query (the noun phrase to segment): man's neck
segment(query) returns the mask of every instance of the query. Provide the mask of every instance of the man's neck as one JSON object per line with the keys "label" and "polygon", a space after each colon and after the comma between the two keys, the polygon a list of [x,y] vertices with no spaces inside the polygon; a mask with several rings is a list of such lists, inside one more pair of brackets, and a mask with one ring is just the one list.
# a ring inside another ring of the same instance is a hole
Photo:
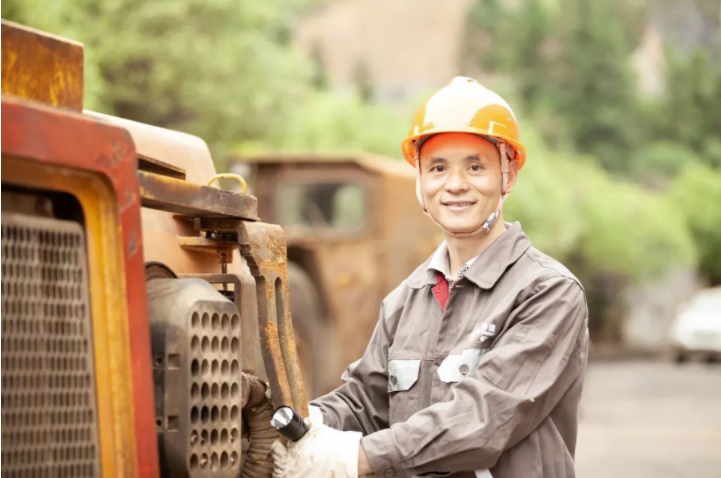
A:
{"label": "man's neck", "polygon": [[446,240],[448,248],[450,270],[451,276],[455,276],[462,267],[471,259],[479,255],[484,251],[505,231],[505,226],[501,215],[488,234],[482,232],[474,236],[466,237],[454,237],[446,234]]}

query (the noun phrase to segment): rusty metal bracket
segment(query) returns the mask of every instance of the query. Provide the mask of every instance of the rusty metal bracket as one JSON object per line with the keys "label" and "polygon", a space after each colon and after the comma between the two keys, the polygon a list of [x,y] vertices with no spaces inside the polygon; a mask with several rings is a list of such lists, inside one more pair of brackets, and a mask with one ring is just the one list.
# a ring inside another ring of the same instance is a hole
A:
{"label": "rusty metal bracket", "polygon": [[287,266],[287,246],[284,233],[280,226],[256,222],[243,222],[238,225],[238,241],[241,246],[241,254],[246,260],[256,283],[259,330],[261,349],[275,406],[286,405],[292,406],[303,416],[307,416],[307,398],[297,353],[290,312],[288,271]]}
{"label": "rusty metal bracket", "polygon": [[176,236],[180,247],[184,249],[188,250],[216,255],[220,258],[225,254],[225,263],[233,263],[233,251],[239,247],[237,243],[220,241],[208,238],[195,236]]}
{"label": "rusty metal bracket", "polygon": [[233,218],[253,221],[257,221],[257,199],[251,195],[235,193],[210,187],[198,185],[178,179],[145,171],[138,171],[137,174],[142,202],[142,206],[188,216],[197,217],[212,217]]}

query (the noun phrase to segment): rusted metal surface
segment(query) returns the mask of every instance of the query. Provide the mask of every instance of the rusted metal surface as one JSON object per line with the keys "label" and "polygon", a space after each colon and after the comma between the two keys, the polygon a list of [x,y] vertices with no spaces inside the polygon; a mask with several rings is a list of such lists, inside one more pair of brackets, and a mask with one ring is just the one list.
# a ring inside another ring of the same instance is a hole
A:
{"label": "rusted metal surface", "polygon": [[241,245],[241,253],[246,260],[256,283],[259,331],[264,362],[275,406],[288,405],[292,406],[304,416],[307,416],[307,398],[298,360],[290,312],[286,243],[283,231],[279,226],[269,224],[244,222],[238,228],[238,241]]}
{"label": "rusted metal surface", "polygon": [[238,194],[227,191],[195,184],[178,179],[142,171],[138,171],[137,173],[143,207],[151,208],[182,215],[194,217],[215,217],[238,218],[253,221],[257,220],[257,198],[246,194]]}
{"label": "rusted metal surface", "polygon": [[37,101],[50,105],[81,111],[83,103],[83,69],[84,53],[82,44],[4,20],[2,20],[2,93]]}
{"label": "rusted metal surface", "polygon": [[[146,431],[154,429],[155,424],[152,374],[150,363],[144,358],[150,356],[150,348],[140,215],[140,201],[136,171],[136,158],[133,143],[126,131],[72,112],[49,108],[11,97],[2,97],[2,143],[3,167],[8,158],[16,158],[13,162],[22,161],[29,165],[44,165],[88,171],[100,177],[109,185],[117,201],[115,214],[119,223],[120,261],[123,272],[119,277],[124,278],[125,297],[127,301],[127,323],[130,363],[112,363],[113,373],[120,375],[127,369],[132,382],[131,391],[132,409],[121,411],[126,416],[132,417],[130,423],[133,431],[126,439],[134,440],[136,467],[138,476],[158,476],[158,461],[155,435]],[[9,167],[3,176],[3,183],[11,179]]]}
{"label": "rusted metal surface", "polygon": [[178,179],[185,180],[186,178],[186,171],[181,168],[172,165],[163,161],[149,157],[138,152],[138,170],[145,171]]}
{"label": "rusted metal surface", "polygon": [[229,264],[233,262],[233,251],[238,248],[238,244],[230,242],[215,240],[204,237],[194,236],[181,236],[177,238],[180,247],[187,250],[211,254],[217,258],[219,263],[226,262],[224,263]]}
{"label": "rusted metal surface", "polygon": [[[415,171],[403,161],[368,154],[348,155],[291,154],[285,153],[252,157],[247,160],[256,168],[254,192],[259,202],[259,215],[265,222],[281,222],[287,205],[280,203],[281,193],[290,184],[309,184],[338,183],[358,185],[363,188],[365,216],[361,229],[353,231],[313,226],[296,227],[280,223],[286,232],[289,258],[300,266],[317,290],[327,317],[318,317],[317,308],[292,311],[298,330],[330,331],[324,338],[329,347],[317,347],[314,337],[304,337],[308,350],[317,355],[313,360],[317,386],[312,390],[314,397],[340,384],[340,376],[347,365],[360,357],[377,320],[381,300],[430,255],[441,239],[438,229],[422,213],[415,195]],[[301,328],[300,321],[317,321]]]}
{"label": "rusted metal surface", "polygon": [[135,144],[137,153],[142,166],[143,161],[153,162],[164,167],[165,171],[148,171],[161,173],[166,176],[175,177],[179,176],[167,170],[168,166],[175,169],[176,173],[182,171],[186,180],[192,183],[205,185],[208,179],[216,173],[212,157],[208,147],[204,140],[196,136],[134,121],[85,110],[85,114],[109,123],[125,128],[130,134]]}

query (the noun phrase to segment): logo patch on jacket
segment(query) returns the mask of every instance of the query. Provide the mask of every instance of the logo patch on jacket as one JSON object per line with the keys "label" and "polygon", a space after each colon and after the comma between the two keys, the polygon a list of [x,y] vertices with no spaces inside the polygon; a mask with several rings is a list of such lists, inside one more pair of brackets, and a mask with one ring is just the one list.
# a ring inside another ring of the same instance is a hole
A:
{"label": "logo patch on jacket", "polygon": [[472,341],[482,343],[488,339],[493,337],[496,333],[496,328],[495,324],[491,323],[483,323],[474,329],[471,335]]}

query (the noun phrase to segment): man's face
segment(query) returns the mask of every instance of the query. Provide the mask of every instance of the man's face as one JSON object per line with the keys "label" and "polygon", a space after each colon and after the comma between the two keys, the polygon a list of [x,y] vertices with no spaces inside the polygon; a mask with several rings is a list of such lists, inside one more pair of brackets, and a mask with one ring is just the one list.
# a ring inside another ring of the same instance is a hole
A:
{"label": "man's face", "polygon": [[[453,233],[465,233],[478,229],[497,207],[501,194],[502,177],[500,155],[497,147],[487,140],[477,135],[465,133],[441,133],[432,137],[422,145],[420,157],[421,187],[428,213],[447,231]],[[509,176],[509,184],[515,177],[515,169]]]}

